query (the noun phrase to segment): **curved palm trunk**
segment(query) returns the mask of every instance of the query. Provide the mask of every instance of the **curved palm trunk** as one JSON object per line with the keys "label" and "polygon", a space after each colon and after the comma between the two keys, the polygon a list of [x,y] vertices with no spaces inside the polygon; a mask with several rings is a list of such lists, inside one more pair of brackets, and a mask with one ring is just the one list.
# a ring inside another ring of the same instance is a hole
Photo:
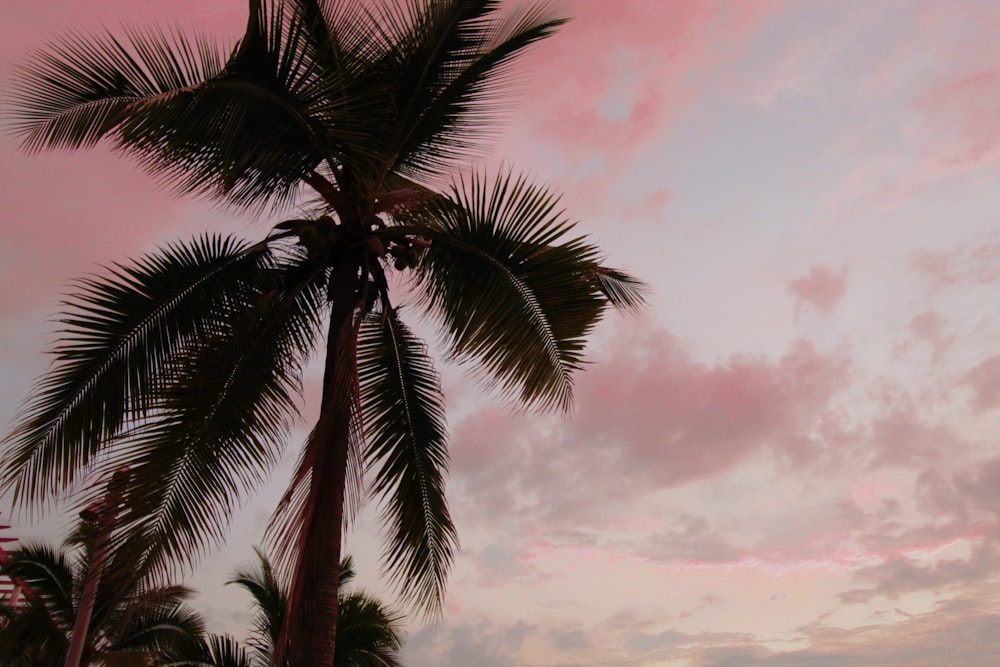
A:
{"label": "curved palm trunk", "polygon": [[319,419],[307,443],[304,463],[311,471],[299,547],[300,557],[289,602],[289,667],[330,667],[334,661],[341,549],[347,469],[357,397],[357,328],[361,291],[358,262],[347,261],[331,275],[331,318],[328,333],[323,392]]}

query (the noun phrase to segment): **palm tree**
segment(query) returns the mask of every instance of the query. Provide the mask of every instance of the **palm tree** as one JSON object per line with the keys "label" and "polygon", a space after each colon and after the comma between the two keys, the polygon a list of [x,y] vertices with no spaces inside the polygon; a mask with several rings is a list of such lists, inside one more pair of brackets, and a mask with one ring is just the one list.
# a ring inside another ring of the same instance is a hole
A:
{"label": "palm tree", "polygon": [[[10,667],[62,667],[70,645],[70,636],[79,610],[85,576],[92,552],[84,533],[78,533],[59,550],[40,544],[25,545],[10,553],[2,572],[24,581],[28,588],[25,599],[17,606],[0,606],[0,664]],[[203,626],[201,618],[184,604],[191,591],[179,586],[152,586],[139,567],[130,575],[104,579],[99,590],[92,618],[84,645],[82,664],[101,664],[110,666],[147,665],[163,652],[186,650],[200,642]],[[118,572],[128,572],[127,568],[119,567]],[[122,558],[127,551],[119,551]]]}
{"label": "palm tree", "polygon": [[172,246],[80,281],[68,304],[54,369],[42,379],[6,443],[0,487],[22,502],[37,502],[127,463],[132,472],[121,523],[127,535],[141,531],[154,563],[190,563],[206,546],[223,540],[229,508],[265,477],[277,458],[295,408],[302,367],[312,350],[322,346],[324,370],[319,416],[301,451],[297,470],[268,530],[290,579],[288,641],[292,666],[333,664],[342,526],[364,493],[379,496],[386,532],[385,569],[406,601],[437,613],[458,538],[444,496],[447,441],[440,384],[427,348],[406,324],[389,292],[409,295],[439,326],[452,359],[476,363],[485,385],[532,408],[565,410],[571,405],[573,376],[582,366],[586,337],[609,305],[627,310],[642,304],[642,285],[624,273],[604,266],[598,249],[574,231],[552,192],[506,170],[491,179],[479,172],[441,188],[442,179],[475,154],[492,117],[503,106],[514,59],[563,23],[539,4],[503,11],[498,0],[390,0],[375,8],[362,0],[251,0],[247,31],[227,58],[206,38],[188,40],[147,30],[129,32],[127,38],[67,36],[26,68],[14,106],[26,149],[86,147],[105,140],[178,189],[260,212],[295,203],[303,214],[282,222],[258,244],[211,236]]}
{"label": "palm tree", "polygon": [[[163,667],[266,667],[272,664],[288,664],[271,662],[277,647],[284,637],[282,629],[287,613],[287,590],[279,581],[268,559],[258,550],[256,563],[238,572],[230,583],[239,585],[251,594],[256,610],[248,651],[229,636],[210,635],[194,654],[170,656],[162,662]],[[401,623],[403,618],[377,599],[363,592],[344,590],[355,575],[352,558],[348,556],[341,561],[339,575],[340,584],[336,647],[333,667],[400,667],[397,652],[402,644]]]}

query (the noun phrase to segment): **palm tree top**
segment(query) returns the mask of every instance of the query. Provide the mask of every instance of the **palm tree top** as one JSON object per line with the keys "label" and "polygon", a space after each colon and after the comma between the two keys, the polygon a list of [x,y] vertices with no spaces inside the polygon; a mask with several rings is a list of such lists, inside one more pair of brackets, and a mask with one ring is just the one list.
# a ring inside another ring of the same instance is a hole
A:
{"label": "palm tree top", "polygon": [[513,60],[524,48],[553,33],[564,21],[543,3],[503,9],[497,0],[399,0],[372,4],[361,0],[252,0],[245,34],[231,50],[202,35],[186,38],[179,32],[125,29],[122,38],[109,32],[95,38],[73,34],[56,41],[20,71],[11,106],[16,120],[13,126],[27,150],[88,147],[102,140],[137,159],[144,168],[180,192],[199,193],[242,207],[293,201],[313,171],[321,174],[347,196],[375,199],[410,179],[424,181],[447,174],[474,158],[498,115],[508,104]]}

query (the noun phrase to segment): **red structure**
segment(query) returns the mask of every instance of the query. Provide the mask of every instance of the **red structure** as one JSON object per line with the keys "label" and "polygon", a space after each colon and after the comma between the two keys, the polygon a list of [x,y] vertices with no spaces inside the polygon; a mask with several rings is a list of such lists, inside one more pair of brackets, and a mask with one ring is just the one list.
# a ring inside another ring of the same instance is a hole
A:
{"label": "red structure", "polygon": [[[21,582],[12,579],[6,576],[0,576],[0,604],[10,607],[16,606],[21,600],[23,596],[23,586]],[[17,541],[17,538],[4,536],[0,536],[0,567],[7,565],[7,554],[3,544]],[[0,525],[0,530],[5,530],[10,529],[10,525]]]}

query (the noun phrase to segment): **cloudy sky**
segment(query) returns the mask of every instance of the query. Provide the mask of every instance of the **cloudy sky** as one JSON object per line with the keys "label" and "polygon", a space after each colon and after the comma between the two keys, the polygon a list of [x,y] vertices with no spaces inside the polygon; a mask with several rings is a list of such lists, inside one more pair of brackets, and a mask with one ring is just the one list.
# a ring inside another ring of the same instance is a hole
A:
{"label": "cloudy sky", "polygon": [[[412,667],[604,665],[691,667],[817,665],[973,667],[1000,661],[1000,45],[1000,5],[991,1],[829,1],[563,0],[572,22],[526,57],[521,95],[491,154],[563,190],[565,207],[606,251],[608,260],[651,284],[650,307],[638,317],[610,316],[593,337],[589,370],[579,377],[571,416],[520,415],[482,393],[458,369],[442,368],[449,397],[452,463],[448,489],[462,544],[441,621],[411,623],[404,659]],[[7,134],[0,139],[0,369],[0,417],[8,425],[34,377],[45,370],[59,295],[74,276],[210,227],[257,238],[274,220],[230,217],[202,203],[171,198],[128,162],[103,151],[25,156]],[[65,31],[150,23],[193,25],[230,40],[244,25],[243,1],[38,0],[32,3],[0,2],[0,67],[6,78],[28,53]],[[194,580],[213,628],[243,633],[248,600],[220,585],[234,565],[250,557],[288,466],[235,518],[231,545],[207,560]],[[378,527],[365,512],[347,538],[366,587],[378,592]],[[50,515],[43,524],[16,513],[14,535],[52,538],[70,519]]]}

